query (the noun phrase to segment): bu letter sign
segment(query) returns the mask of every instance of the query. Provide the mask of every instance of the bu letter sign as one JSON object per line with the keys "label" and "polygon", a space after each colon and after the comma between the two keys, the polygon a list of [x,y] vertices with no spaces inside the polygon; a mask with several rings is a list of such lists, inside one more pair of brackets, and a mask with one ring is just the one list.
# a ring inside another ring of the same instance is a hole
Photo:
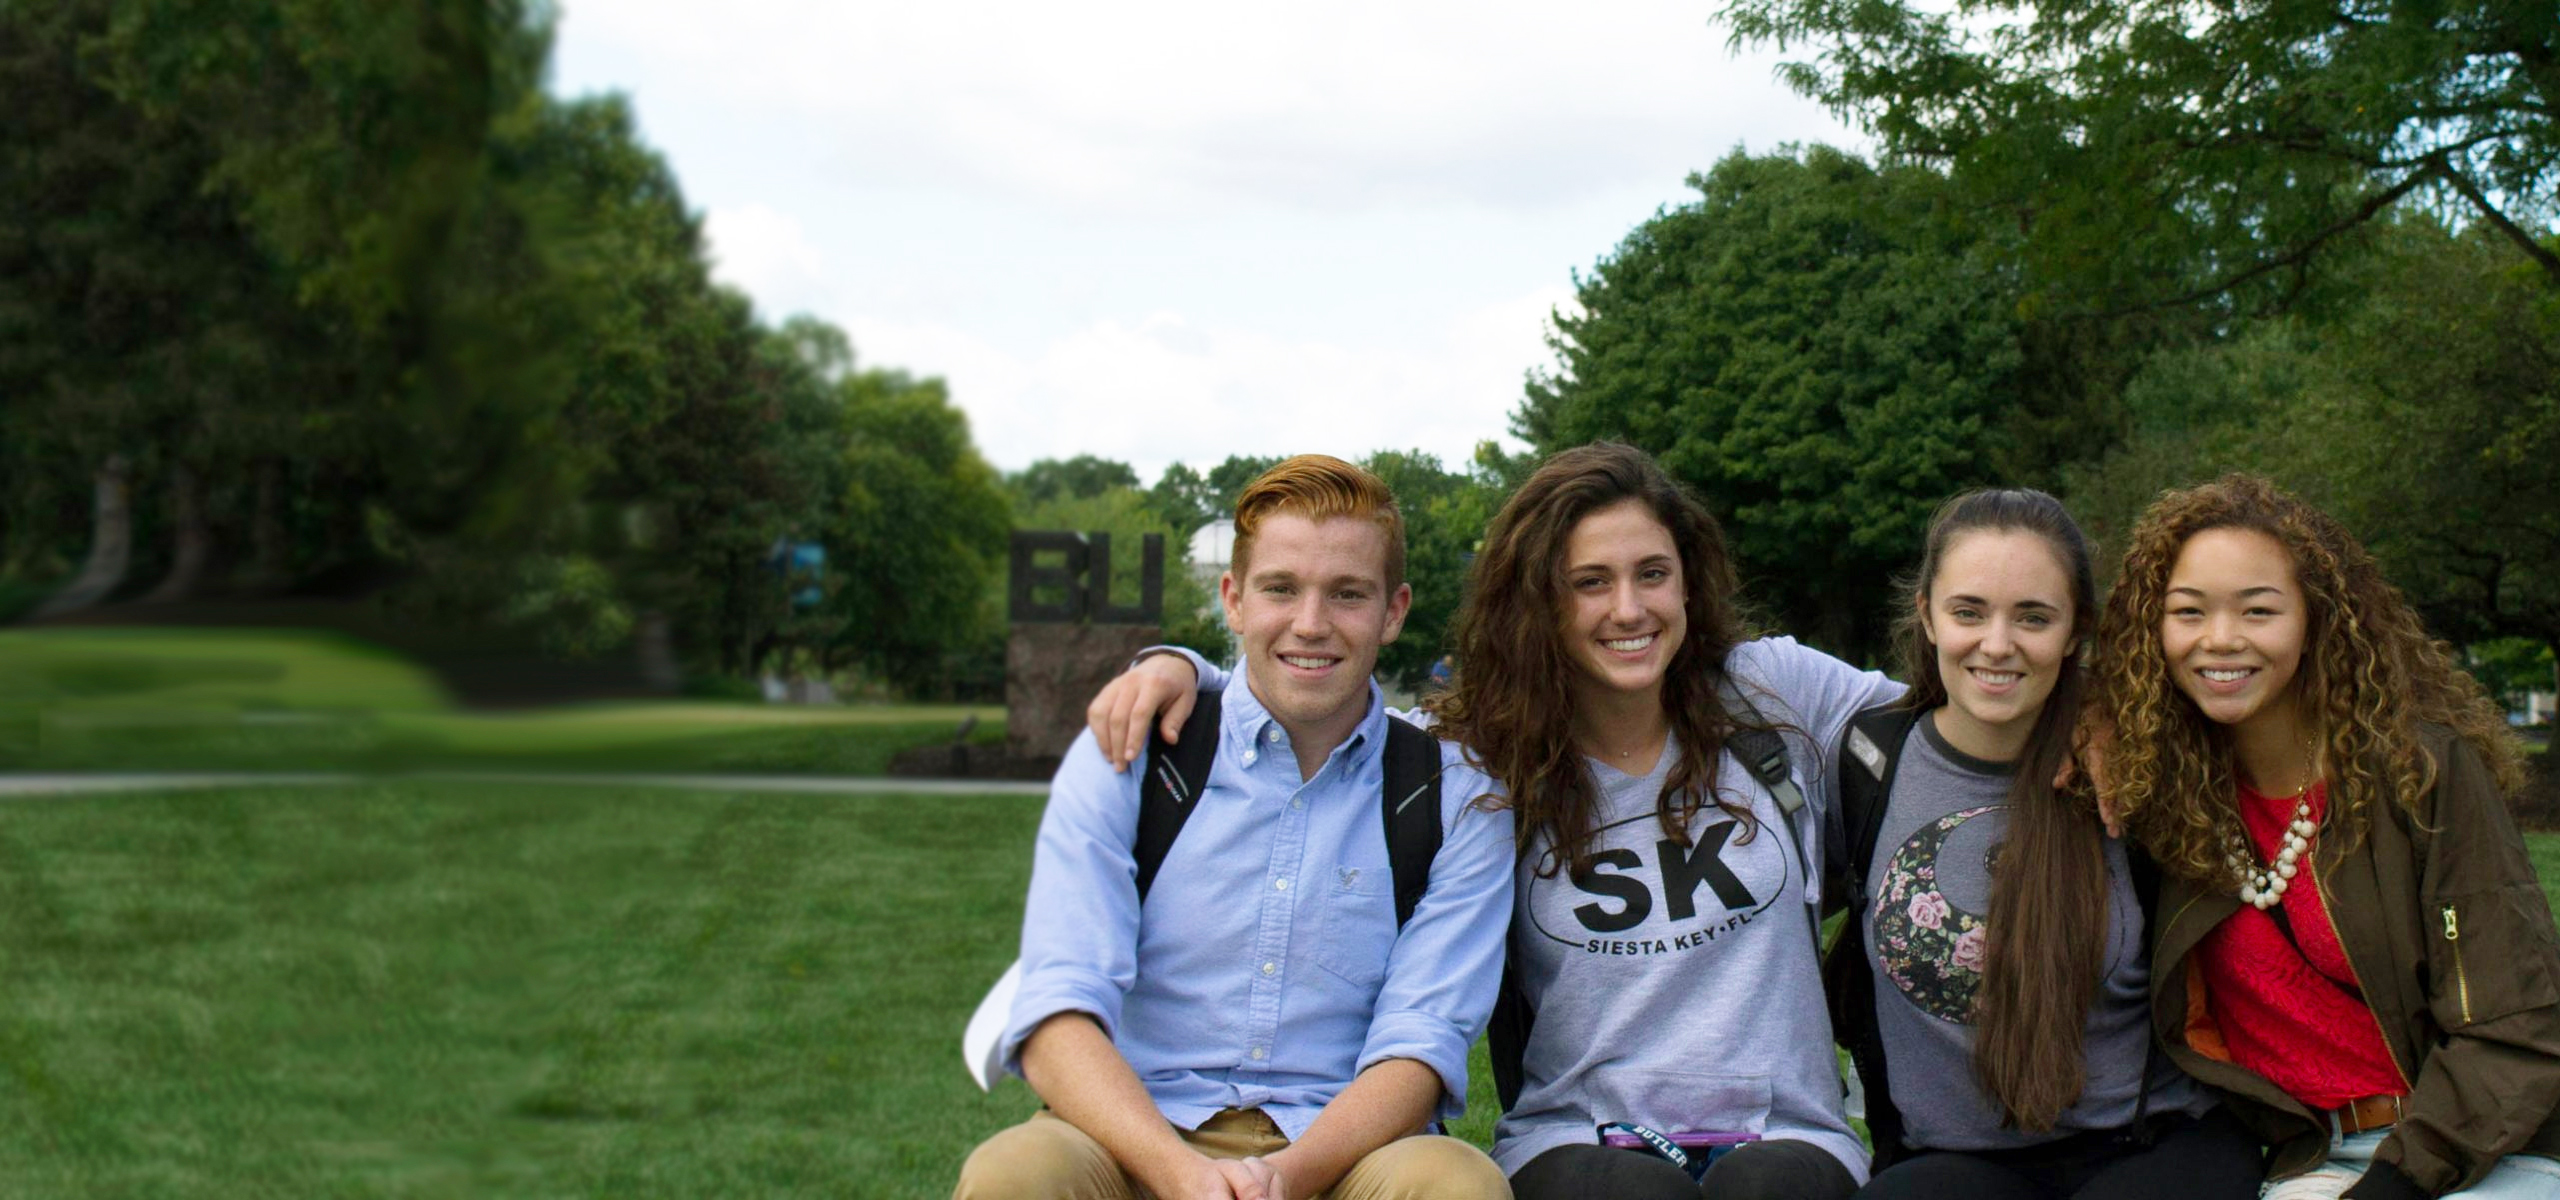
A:
{"label": "bu letter sign", "polygon": [[1111,594],[1111,536],[1101,532],[1082,534],[1060,531],[1015,531],[1011,541],[1008,593],[1009,620],[1016,624],[1156,624],[1162,619],[1164,546],[1161,534],[1144,534],[1139,602],[1133,606],[1114,603]]}

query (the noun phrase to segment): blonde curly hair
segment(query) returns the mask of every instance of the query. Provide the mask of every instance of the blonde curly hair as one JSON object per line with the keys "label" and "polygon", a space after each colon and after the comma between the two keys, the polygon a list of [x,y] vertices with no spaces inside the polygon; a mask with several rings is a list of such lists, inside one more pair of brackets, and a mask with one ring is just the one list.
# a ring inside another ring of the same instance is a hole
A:
{"label": "blonde curly hair", "polygon": [[2113,729],[2104,769],[2115,810],[2165,869],[2189,878],[2237,888],[2226,850],[2242,832],[2234,799],[2237,781],[2228,731],[2205,717],[2175,684],[2161,637],[2168,577],[2187,539],[2209,529],[2243,529],[2270,535],[2287,550],[2305,603],[2304,657],[2293,681],[2330,787],[2328,825],[2354,844],[2376,804],[2394,801],[2413,813],[2434,782],[2437,765],[2421,745],[2422,726],[2445,725],[2477,749],[2502,789],[2512,794],[2524,781],[2521,752],[2499,710],[2474,680],[2457,666],[2449,646],[2428,636],[2416,613],[2356,540],[2334,519],[2259,477],[2235,474],[2159,497],[2138,521],[2101,621],[2100,710]]}

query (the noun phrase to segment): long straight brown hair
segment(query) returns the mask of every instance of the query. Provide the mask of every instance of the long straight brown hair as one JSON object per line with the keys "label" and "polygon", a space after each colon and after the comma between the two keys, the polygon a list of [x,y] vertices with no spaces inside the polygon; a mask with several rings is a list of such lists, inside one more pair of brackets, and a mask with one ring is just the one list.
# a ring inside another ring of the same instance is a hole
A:
{"label": "long straight brown hair", "polygon": [[2071,645],[2019,758],[2009,790],[2006,833],[1994,866],[1981,985],[1975,995],[1973,1065],[1978,1080],[2002,1110],[2004,1124],[2036,1132],[2048,1131],[2085,1089],[2083,1031],[2104,963],[2109,895],[2102,836],[2093,803],[2083,794],[2058,792],[2052,781],[2072,749],[2077,720],[2090,687],[2087,649],[2097,630],[2098,610],[2089,542],[2060,502],[2049,494],[2025,488],[1969,492],[1943,504],[1929,526],[1922,562],[1911,583],[1899,632],[1910,689],[1903,703],[1927,713],[1951,700],[1924,619],[1945,554],[1963,537],[1979,533],[2023,533],[2040,540],[2070,583]]}
{"label": "long straight brown hair", "polygon": [[1668,530],[1679,557],[1684,588],[1685,636],[1667,666],[1660,698],[1679,750],[1656,803],[1664,835],[1686,846],[1689,820],[1709,801],[1735,816],[1744,842],[1757,832],[1747,805],[1725,801],[1715,787],[1723,741],[1737,724],[1719,698],[1725,659],[1744,634],[1734,601],[1737,584],[1720,527],[1708,511],[1641,450],[1617,443],[1595,443],[1551,456],[1506,503],[1488,527],[1456,624],[1457,670],[1450,688],[1432,701],[1440,736],[1460,744],[1507,792],[1522,849],[1545,844],[1537,873],[1551,877],[1560,867],[1587,870],[1598,821],[1597,792],[1574,737],[1569,682],[1579,670],[1563,649],[1568,538],[1582,518],[1626,501],[1639,502]]}

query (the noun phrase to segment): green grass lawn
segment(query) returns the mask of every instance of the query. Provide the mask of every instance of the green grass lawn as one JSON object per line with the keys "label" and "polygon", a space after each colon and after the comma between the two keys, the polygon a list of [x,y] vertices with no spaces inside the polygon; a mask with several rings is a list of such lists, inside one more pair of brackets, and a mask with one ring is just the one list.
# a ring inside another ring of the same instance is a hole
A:
{"label": "green grass lawn", "polygon": [[965,1079],[956,1042],[968,1004],[1011,956],[1038,799],[823,798],[415,785],[17,801],[0,831],[0,1144],[0,1196],[939,1196],[973,1141],[1026,1113],[1032,1101],[1017,1083],[988,1098]]}
{"label": "green grass lawn", "polygon": [[1001,741],[1005,723],[1002,707],[903,705],[805,707],[693,702],[601,704],[519,713],[487,714],[457,711],[430,673],[398,656],[344,636],[256,631],[114,629],[0,631],[0,770],[405,770],[428,768],[884,774],[890,757],[902,749],[948,741],[965,718],[978,718],[976,741]]}
{"label": "green grass lawn", "polygon": [[[798,1196],[942,1197],[969,1146],[1034,1107],[1018,1082],[983,1096],[964,1076],[956,1040],[970,1005],[1011,955],[1040,802],[1034,798],[819,797],[404,783],[11,801],[0,836],[0,1195],[86,1197]],[[1486,1141],[1493,1110],[1479,1051],[1474,1102],[1459,1134]],[[2534,835],[2536,862],[2559,883],[2560,835]]]}

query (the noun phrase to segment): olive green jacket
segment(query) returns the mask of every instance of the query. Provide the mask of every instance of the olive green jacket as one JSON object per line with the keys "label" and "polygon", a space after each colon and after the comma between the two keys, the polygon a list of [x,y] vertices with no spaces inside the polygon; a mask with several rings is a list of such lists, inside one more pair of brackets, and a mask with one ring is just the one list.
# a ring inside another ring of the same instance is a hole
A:
{"label": "olive green jacket", "polygon": [[[2436,786],[2415,815],[2399,804],[2367,817],[2365,837],[2321,837],[2314,876],[2331,919],[2408,1090],[2401,1117],[2375,1153],[2376,1172],[2388,1163],[2425,1193],[2439,1195],[2475,1184],[2506,1153],[2560,1153],[2560,936],[2506,803],[2479,754],[2447,729],[2428,729],[2426,747],[2440,765]],[[2324,1120],[2259,1075],[2189,1045],[2190,1010],[2201,989],[2187,959],[2209,931],[2240,908],[2237,896],[2173,876],[2165,881],[2153,945],[2155,1030],[2181,1068],[2227,1093],[2237,1114],[2271,1143],[2270,1177],[2299,1174],[2325,1158],[2329,1130]]]}

